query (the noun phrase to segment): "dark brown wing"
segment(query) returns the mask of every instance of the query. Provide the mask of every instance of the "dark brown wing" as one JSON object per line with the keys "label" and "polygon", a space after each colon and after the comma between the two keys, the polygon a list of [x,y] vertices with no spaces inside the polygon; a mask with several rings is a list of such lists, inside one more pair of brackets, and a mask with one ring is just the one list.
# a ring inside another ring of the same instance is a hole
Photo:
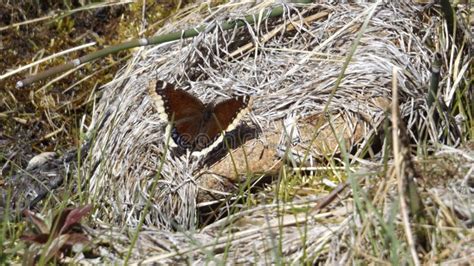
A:
{"label": "dark brown wing", "polygon": [[207,121],[203,125],[196,140],[195,149],[199,151],[212,145],[215,147],[218,143],[213,143],[218,139],[222,132],[228,132],[234,130],[244,115],[248,112],[251,105],[251,98],[247,97],[238,97],[223,101],[214,106],[212,113],[212,117]]}
{"label": "dark brown wing", "polygon": [[202,118],[205,106],[198,98],[181,89],[176,89],[172,84],[159,80],[154,85],[150,83],[149,92],[162,119],[169,123],[173,122],[172,135],[173,140],[181,145],[190,143],[198,133],[202,123]]}

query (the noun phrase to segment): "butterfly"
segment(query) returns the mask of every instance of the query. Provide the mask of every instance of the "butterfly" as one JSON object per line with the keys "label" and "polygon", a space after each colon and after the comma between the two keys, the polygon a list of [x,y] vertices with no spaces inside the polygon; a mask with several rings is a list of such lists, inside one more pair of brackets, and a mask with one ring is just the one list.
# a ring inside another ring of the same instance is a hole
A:
{"label": "butterfly", "polygon": [[220,144],[223,140],[225,133],[234,130],[237,126],[242,118],[249,112],[253,101],[252,97],[242,96],[235,97],[220,102],[216,104],[212,103],[205,104],[198,98],[182,89],[176,88],[171,84],[161,80],[149,82],[148,89],[149,93],[162,120],[168,123],[166,130],[166,136],[171,135],[170,146],[183,148],[191,151],[192,155],[197,156],[206,155]]}

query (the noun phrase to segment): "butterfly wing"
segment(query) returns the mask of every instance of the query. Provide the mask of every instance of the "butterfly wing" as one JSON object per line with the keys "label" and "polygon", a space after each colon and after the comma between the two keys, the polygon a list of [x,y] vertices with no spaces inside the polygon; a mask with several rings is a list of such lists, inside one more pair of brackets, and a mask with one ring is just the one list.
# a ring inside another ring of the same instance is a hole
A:
{"label": "butterfly wing", "polygon": [[199,132],[202,122],[202,118],[205,106],[198,98],[181,89],[176,89],[172,84],[159,80],[149,84],[149,94],[153,100],[161,118],[168,123],[172,123],[173,125],[167,128],[167,134],[171,131],[172,137],[175,143],[183,147],[191,144],[196,136]]}
{"label": "butterfly wing", "polygon": [[252,98],[248,97],[238,97],[219,102],[212,110],[212,115],[210,119],[204,123],[195,141],[195,150],[199,153],[203,154],[208,152],[215,148],[223,140],[223,133],[231,131],[236,128],[243,116],[249,112],[252,104]]}

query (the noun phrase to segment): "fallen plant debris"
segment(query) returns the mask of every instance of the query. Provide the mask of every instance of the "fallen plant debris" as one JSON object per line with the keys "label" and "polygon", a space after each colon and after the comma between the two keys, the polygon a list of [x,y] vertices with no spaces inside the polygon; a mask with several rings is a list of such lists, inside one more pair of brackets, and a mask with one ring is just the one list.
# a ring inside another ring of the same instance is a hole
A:
{"label": "fallen plant debris", "polygon": [[[308,264],[315,265],[377,264],[384,265],[470,265],[474,252],[473,208],[474,164],[472,91],[469,75],[471,39],[451,38],[438,4],[428,6],[400,1],[361,1],[357,3],[314,3],[304,6],[282,1],[283,19],[262,20],[228,32],[219,27],[224,22],[242,18],[244,14],[265,14],[276,6],[275,1],[235,1],[214,7],[203,1],[188,6],[152,33],[156,36],[200,25],[211,25],[207,31],[193,38],[134,50],[133,59],[121,70],[113,73],[117,78],[101,88],[96,82],[89,97],[80,97],[73,101],[79,127],[74,132],[48,109],[45,117],[55,123],[48,132],[32,136],[42,145],[32,153],[20,148],[4,154],[3,183],[0,187],[0,216],[5,213],[0,232],[0,265],[9,264],[162,265],[236,265]],[[155,108],[145,86],[158,79],[183,87],[207,104],[240,95],[256,97],[252,111],[235,133],[236,150],[230,141],[204,163],[171,153],[165,133],[167,125]],[[42,88],[39,81],[23,91],[39,92],[31,101],[45,105],[57,94],[84,95],[73,85],[52,81]],[[39,213],[24,213],[39,228],[18,240],[26,224],[13,219],[24,208],[33,208],[51,219],[39,219]],[[90,213],[93,218],[79,224],[80,211],[64,214],[65,202],[79,202],[95,202],[93,211],[83,210],[83,217]],[[30,116],[1,111],[0,116],[32,129]],[[459,28],[469,28],[462,15],[471,13],[466,5],[459,4],[453,8]],[[0,132],[0,152],[17,138],[31,139],[7,133]],[[62,146],[60,129],[77,138],[73,150]],[[86,250],[82,241],[71,245],[72,233],[88,240]],[[144,0],[138,11],[146,18],[151,12]],[[433,75],[433,60],[439,58],[439,74]],[[68,225],[67,218],[75,215],[76,225]],[[60,102],[58,110],[63,111],[67,105]],[[76,72],[73,80],[83,78]]]}

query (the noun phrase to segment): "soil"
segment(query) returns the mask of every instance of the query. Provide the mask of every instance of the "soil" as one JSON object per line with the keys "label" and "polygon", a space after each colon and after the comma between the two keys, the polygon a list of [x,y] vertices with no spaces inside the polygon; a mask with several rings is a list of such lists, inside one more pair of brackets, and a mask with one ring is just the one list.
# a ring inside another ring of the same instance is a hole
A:
{"label": "soil", "polygon": [[[54,82],[55,76],[20,89],[15,88],[16,82],[30,75],[98,50],[107,45],[116,44],[139,36],[142,25],[151,25],[172,13],[180,5],[184,5],[186,1],[146,1],[145,18],[142,18],[142,2],[104,7],[87,8],[95,4],[90,1],[25,1],[0,3],[0,75],[29,64],[43,58],[80,45],[96,42],[96,45],[60,56],[14,75],[0,80],[0,181],[18,168],[25,168],[31,158],[39,153],[53,151],[61,154],[80,145],[79,132],[82,120],[88,125],[94,99],[100,98],[100,87],[112,79],[115,73],[124,63],[131,51],[122,51],[92,62]],[[47,19],[20,25],[15,24],[44,17]],[[147,28],[144,34],[150,34],[153,28]]]}

